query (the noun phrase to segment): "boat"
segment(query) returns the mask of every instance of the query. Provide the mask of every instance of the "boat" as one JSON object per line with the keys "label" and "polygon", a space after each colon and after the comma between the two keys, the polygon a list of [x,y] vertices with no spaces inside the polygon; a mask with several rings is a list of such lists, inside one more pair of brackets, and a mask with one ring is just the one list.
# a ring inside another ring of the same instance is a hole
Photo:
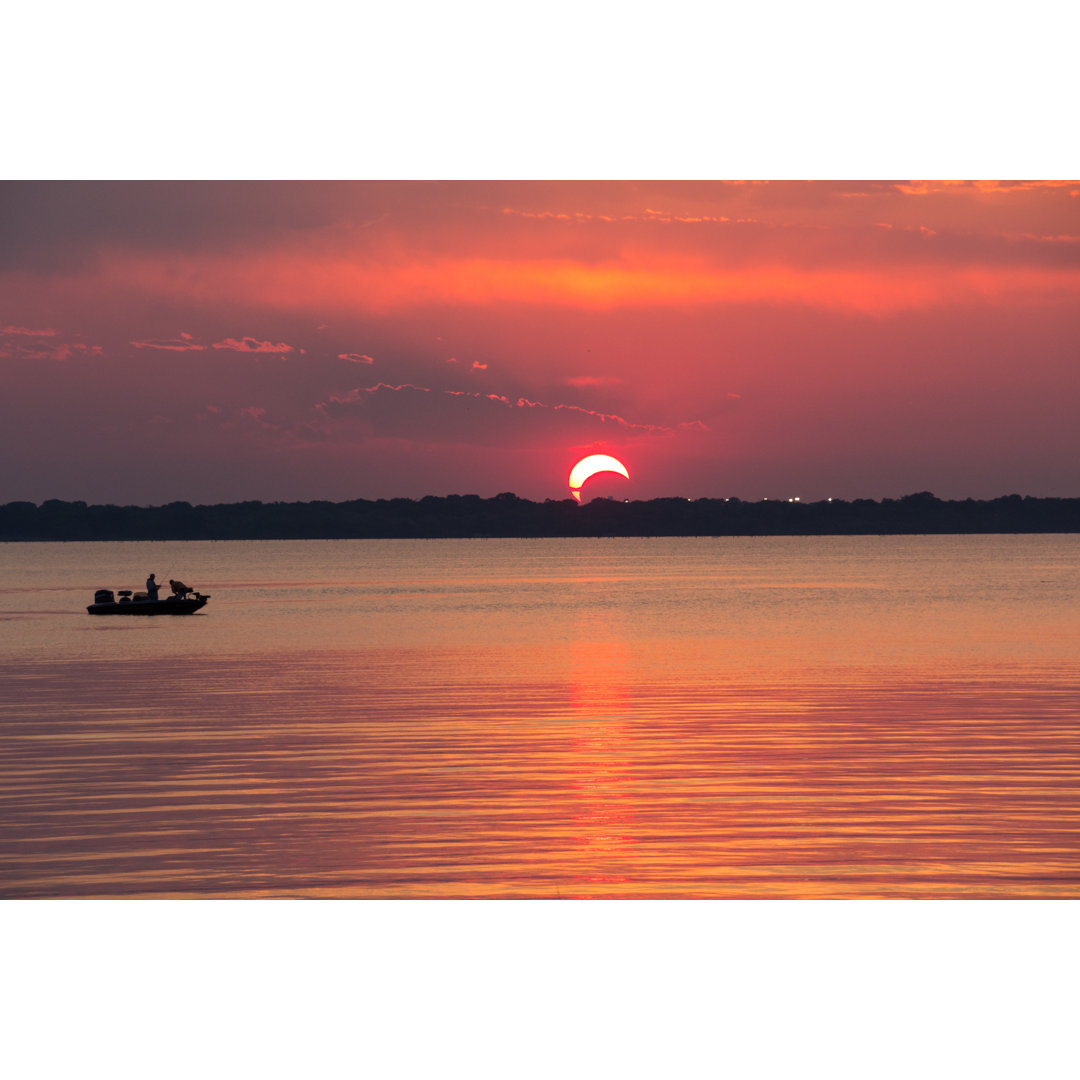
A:
{"label": "boat", "polygon": [[191,590],[182,595],[170,595],[163,599],[150,600],[146,593],[134,593],[130,590],[119,590],[117,600],[112,590],[100,589],[95,592],[94,603],[87,607],[88,614],[97,615],[187,615],[198,611],[206,605],[211,596]]}

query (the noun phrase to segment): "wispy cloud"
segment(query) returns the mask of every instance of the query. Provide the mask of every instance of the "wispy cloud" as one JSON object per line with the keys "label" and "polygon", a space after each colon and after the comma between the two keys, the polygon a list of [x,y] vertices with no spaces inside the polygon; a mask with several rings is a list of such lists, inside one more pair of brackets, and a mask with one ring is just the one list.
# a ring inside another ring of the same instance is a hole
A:
{"label": "wispy cloud", "polygon": [[347,353],[341,353],[337,358],[360,364],[374,364],[374,358],[365,354]]}
{"label": "wispy cloud", "polygon": [[213,343],[213,349],[222,349],[248,353],[252,352],[259,353],[273,353],[278,354],[292,352],[294,347],[284,343],[275,343],[268,341],[261,341],[252,337],[246,336],[239,340],[232,338],[226,338],[222,341]]}
{"label": "wispy cloud", "polygon": [[[305,262],[300,258],[243,266],[224,257],[191,267],[197,286],[190,302],[250,303],[252,291],[277,310],[301,310],[313,304],[383,316],[435,306],[489,311],[506,304],[603,312],[622,307],[676,310],[724,305],[779,304],[877,315],[974,303],[1055,302],[1080,294],[1080,271],[1061,243],[932,237],[922,230],[868,228],[839,254],[822,249],[816,261],[804,250],[796,262],[778,249],[757,251],[754,258],[716,262],[713,255],[628,250],[614,258],[465,258],[423,255],[393,262],[362,258]],[[143,291],[160,288],[175,299],[177,286],[171,277],[153,281],[154,269],[131,259],[122,272]],[[247,337],[216,342],[213,347],[245,353],[289,354],[294,348],[285,343]],[[874,261],[873,244],[896,250],[896,261],[886,266]],[[822,235],[823,242],[840,243],[845,238]]]}
{"label": "wispy cloud", "polygon": [[[530,211],[505,206],[500,212],[504,215],[541,220],[550,220],[570,222],[586,222],[597,221],[607,223],[636,222],[685,223],[693,224],[712,223],[727,223],[733,220],[729,217],[716,215],[682,215],[668,211],[646,208],[641,213],[616,216],[583,212]],[[751,219],[735,219],[740,221]]]}
{"label": "wispy cloud", "polygon": [[570,377],[565,380],[566,384],[578,388],[597,388],[623,385],[626,380],[613,376],[590,376],[584,375]]}
{"label": "wispy cloud", "polygon": [[0,344],[0,358],[7,359],[49,361],[66,361],[74,359],[82,359],[103,355],[103,347],[99,345],[91,345],[81,342],[36,342],[31,345],[14,342]]}
{"label": "wispy cloud", "polygon": [[1080,193],[1080,182],[1064,180],[1028,180],[1024,181],[1012,180],[941,180],[939,181],[914,181],[896,184],[895,189],[906,195],[925,195],[938,193],[944,191],[971,190],[986,194],[1010,194],[1054,188],[1063,188],[1069,190],[1070,195]]}
{"label": "wispy cloud", "polygon": [[12,325],[0,325],[0,334],[39,337],[52,337],[57,336],[57,330],[50,328],[44,328],[38,329]]}
{"label": "wispy cloud", "polygon": [[[270,341],[262,341],[254,337],[246,336],[241,339],[229,338],[213,343],[209,348],[247,353],[269,353],[280,354],[294,351],[292,346],[285,343],[274,343]],[[205,351],[208,346],[197,343],[191,334],[184,332],[178,338],[166,339],[150,339],[131,341],[131,345],[137,348],[147,348],[170,351]]]}
{"label": "wispy cloud", "polygon": [[[554,404],[501,394],[459,390],[437,390],[409,383],[395,384],[381,383],[331,395],[315,407],[317,412],[329,419],[351,417],[370,421],[384,429],[396,426],[421,431],[432,441],[446,440],[485,443],[500,432],[505,437],[501,420],[517,417],[516,432],[523,432],[520,421],[527,418],[543,429],[550,420],[562,428],[576,428],[581,437],[597,437],[606,433],[608,437],[668,436],[680,431],[709,429],[702,421],[694,420],[673,426],[634,422],[618,415],[561,403]],[[372,405],[382,406],[373,412]]]}
{"label": "wispy cloud", "polygon": [[131,345],[137,348],[147,348],[170,351],[200,351],[205,350],[206,346],[195,343],[189,334],[182,334],[178,339],[150,339],[130,342]]}

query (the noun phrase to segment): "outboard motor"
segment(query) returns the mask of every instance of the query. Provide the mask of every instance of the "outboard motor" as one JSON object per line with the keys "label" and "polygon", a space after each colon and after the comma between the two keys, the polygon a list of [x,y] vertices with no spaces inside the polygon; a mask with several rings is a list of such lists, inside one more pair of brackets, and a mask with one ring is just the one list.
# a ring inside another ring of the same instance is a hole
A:
{"label": "outboard motor", "polygon": [[104,589],[97,589],[94,595],[94,603],[97,604],[111,603],[115,602],[114,594],[112,590]]}

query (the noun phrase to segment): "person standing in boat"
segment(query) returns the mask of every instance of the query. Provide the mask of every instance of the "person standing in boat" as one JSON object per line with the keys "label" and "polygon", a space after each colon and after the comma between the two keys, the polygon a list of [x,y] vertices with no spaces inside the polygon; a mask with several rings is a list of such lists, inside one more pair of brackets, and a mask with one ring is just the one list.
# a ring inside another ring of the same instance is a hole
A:
{"label": "person standing in boat", "polygon": [[160,587],[159,583],[155,580],[155,574],[151,573],[146,582],[146,587],[147,597],[149,601],[154,602],[158,601],[158,592]]}

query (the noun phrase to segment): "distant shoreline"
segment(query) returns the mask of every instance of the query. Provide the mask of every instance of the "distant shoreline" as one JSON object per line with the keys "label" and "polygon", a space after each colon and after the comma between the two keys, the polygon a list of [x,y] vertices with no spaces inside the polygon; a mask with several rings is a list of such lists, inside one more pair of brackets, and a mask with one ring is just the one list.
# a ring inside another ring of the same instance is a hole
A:
{"label": "distant shoreline", "polygon": [[570,499],[533,502],[508,492],[486,499],[473,495],[427,496],[421,499],[357,500],[342,502],[248,502],[208,505],[175,502],[156,507],[92,505],[77,501],[16,502],[0,505],[0,542],[184,540],[394,539],[870,535],[1054,533],[1080,533],[1080,498],[1040,498],[1008,494],[991,500],[941,500],[924,491],[897,499],[801,501],[665,498],[633,502],[599,499],[580,505]]}

